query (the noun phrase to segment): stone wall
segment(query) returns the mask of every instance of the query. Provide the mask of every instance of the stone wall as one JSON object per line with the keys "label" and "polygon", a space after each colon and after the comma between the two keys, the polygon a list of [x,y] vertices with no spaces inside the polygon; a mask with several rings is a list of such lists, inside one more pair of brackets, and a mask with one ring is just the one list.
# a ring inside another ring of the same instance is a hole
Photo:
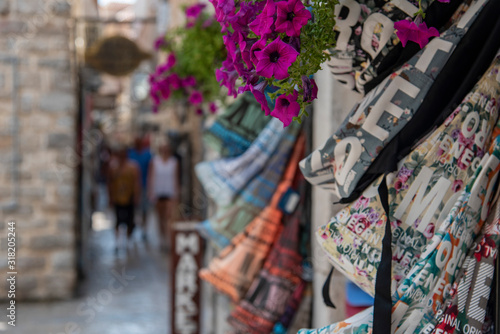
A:
{"label": "stone wall", "polygon": [[[70,34],[71,0],[0,0],[0,239],[0,272],[5,273],[7,268],[6,242],[7,222],[11,220],[16,221],[17,253],[17,284],[16,299],[56,299],[72,297],[76,280],[75,248],[76,172],[75,166],[76,120],[75,82],[71,65]],[[7,299],[6,282],[3,276],[0,285],[0,299]]]}

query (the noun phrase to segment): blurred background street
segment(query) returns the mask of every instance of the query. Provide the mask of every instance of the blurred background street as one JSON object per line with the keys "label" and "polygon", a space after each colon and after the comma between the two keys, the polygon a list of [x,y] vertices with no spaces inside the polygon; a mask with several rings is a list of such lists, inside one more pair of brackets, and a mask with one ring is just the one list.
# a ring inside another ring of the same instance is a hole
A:
{"label": "blurred background street", "polygon": [[[26,334],[62,334],[70,333],[93,334],[102,334],[105,327],[105,334],[147,334],[170,333],[168,326],[170,311],[170,280],[167,270],[169,258],[160,252],[155,222],[152,214],[149,223],[148,242],[144,242],[138,232],[126,249],[120,249],[117,255],[114,246],[114,224],[110,213],[96,212],[93,219],[93,229],[90,236],[89,251],[90,266],[87,272],[87,279],[79,286],[76,298],[69,301],[55,301],[25,302],[19,303],[18,314],[18,324],[13,333]],[[13,330],[3,321],[0,325],[0,330],[9,333]]]}

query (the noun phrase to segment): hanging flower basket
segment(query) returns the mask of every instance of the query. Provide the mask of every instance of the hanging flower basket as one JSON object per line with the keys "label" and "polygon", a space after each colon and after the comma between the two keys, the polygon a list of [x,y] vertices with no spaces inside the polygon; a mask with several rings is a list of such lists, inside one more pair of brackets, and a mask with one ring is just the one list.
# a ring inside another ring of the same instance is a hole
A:
{"label": "hanging flower basket", "polygon": [[[294,120],[300,122],[303,116],[308,116],[305,107],[317,98],[318,87],[311,76],[319,70],[322,63],[330,58],[330,54],[324,51],[335,46],[336,33],[334,31],[335,22],[334,7],[338,0],[310,2],[306,0],[258,1],[210,0],[215,9],[216,17],[222,28],[224,44],[227,50],[227,58],[216,72],[217,80],[229,89],[229,94],[234,96],[245,91],[251,91],[266,114],[279,118],[286,127]],[[237,78],[241,79],[242,85],[237,87]]]}
{"label": "hanging flower basket", "polygon": [[155,48],[167,53],[166,61],[158,65],[154,73],[150,74],[150,94],[153,101],[155,113],[162,102],[171,100],[183,102],[187,102],[193,106],[198,114],[215,113],[217,109],[215,102],[224,98],[219,85],[214,75],[213,69],[220,66],[226,54],[219,25],[214,16],[206,12],[205,4],[196,4],[186,8],[186,25],[168,32],[165,36],[158,39],[155,43]]}

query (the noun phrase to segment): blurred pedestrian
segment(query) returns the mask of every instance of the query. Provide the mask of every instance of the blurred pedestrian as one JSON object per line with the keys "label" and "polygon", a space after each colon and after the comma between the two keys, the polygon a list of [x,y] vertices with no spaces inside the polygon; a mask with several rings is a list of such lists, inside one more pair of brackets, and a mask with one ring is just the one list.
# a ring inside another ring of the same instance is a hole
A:
{"label": "blurred pedestrian", "polygon": [[134,220],[135,214],[135,207],[138,205],[141,193],[140,180],[140,172],[139,168],[135,162],[128,158],[127,151],[124,147],[116,151],[116,158],[110,166],[108,177],[108,186],[110,205],[114,206],[116,217],[116,223],[115,227],[116,233],[116,251],[118,251],[119,241],[119,226],[124,223],[127,228],[127,239],[130,239],[135,226]]}
{"label": "blurred pedestrian", "polygon": [[155,204],[161,236],[161,246],[162,250],[166,250],[170,247],[171,229],[171,221],[173,217],[174,211],[178,201],[180,187],[179,172],[179,165],[178,161],[173,154],[172,147],[168,144],[163,144],[159,146],[158,155],[154,156],[150,165],[148,188],[150,198]]}
{"label": "blurred pedestrian", "polygon": [[143,240],[147,239],[146,233],[147,229],[147,217],[150,205],[147,192],[147,184],[149,168],[149,165],[152,158],[152,155],[144,137],[136,137],[134,143],[134,147],[129,150],[128,154],[129,158],[136,162],[139,167],[140,171],[141,181],[141,196],[138,207],[141,216],[141,220],[140,224],[142,232],[142,236]]}

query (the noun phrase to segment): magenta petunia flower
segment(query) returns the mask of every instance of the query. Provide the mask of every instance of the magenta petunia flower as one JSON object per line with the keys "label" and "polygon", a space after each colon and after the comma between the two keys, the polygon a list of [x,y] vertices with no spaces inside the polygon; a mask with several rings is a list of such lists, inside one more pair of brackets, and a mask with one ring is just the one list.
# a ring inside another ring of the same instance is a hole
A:
{"label": "magenta petunia flower", "polygon": [[242,58],[246,65],[248,69],[252,69],[255,67],[254,66],[251,60],[251,49],[256,40],[254,39],[246,39],[242,41],[239,44],[240,49]]}
{"label": "magenta petunia flower", "polygon": [[256,69],[257,74],[269,78],[273,76],[278,80],[286,79],[289,76],[288,69],[295,60],[299,54],[293,47],[285,43],[278,36],[278,38],[265,47],[262,51],[256,51],[255,54],[258,60],[258,63]]}
{"label": "magenta petunia flower", "polygon": [[247,35],[249,31],[249,27],[250,23],[254,21],[258,13],[262,12],[265,6],[265,2],[262,1],[254,3],[249,3],[244,1],[239,3],[240,9],[235,15],[231,18],[230,23],[234,31],[237,32],[243,33]]}
{"label": "magenta petunia flower", "polygon": [[215,103],[213,102],[212,101],[209,105],[209,109],[212,114],[215,114],[216,113],[218,109]]}
{"label": "magenta petunia flower", "polygon": [[182,87],[191,87],[196,86],[197,83],[195,78],[193,76],[189,76],[184,79],[182,79]]}
{"label": "magenta petunia flower", "polygon": [[303,26],[307,24],[308,20],[312,17],[310,12],[308,11],[300,0],[290,0],[278,2],[276,6],[277,15],[276,24],[275,22],[277,32],[285,33],[289,36],[300,36],[300,31]]}
{"label": "magenta petunia flower", "polygon": [[265,47],[267,42],[266,39],[263,38],[261,39],[252,45],[250,52],[250,58],[254,65],[256,66],[258,62],[258,60],[255,54],[255,52],[263,50]]}
{"label": "magenta petunia flower", "polygon": [[407,20],[402,20],[394,23],[394,27],[396,30],[396,34],[401,41],[404,48],[409,40],[418,43],[421,48],[428,44],[429,38],[439,36],[439,33],[437,29],[433,27],[427,28],[425,21],[417,25],[415,22],[411,22]]}
{"label": "magenta petunia flower", "polygon": [[294,90],[294,93],[289,95],[280,95],[276,100],[275,109],[269,114],[272,116],[282,121],[285,128],[292,122],[293,117],[297,117],[300,111],[300,106],[297,100],[298,96],[298,92]]}
{"label": "magenta petunia flower", "polygon": [[157,38],[154,43],[154,48],[155,50],[159,50],[162,47],[167,45],[168,44],[164,36]]}
{"label": "magenta petunia flower", "polygon": [[167,66],[167,70],[171,69],[176,63],[176,59],[175,54],[171,53],[172,54],[169,54],[166,65]]}
{"label": "magenta petunia flower", "polygon": [[168,100],[170,96],[171,93],[170,88],[170,84],[168,78],[167,78],[163,80],[159,82],[158,81],[157,88],[161,95],[164,100]]}
{"label": "magenta petunia flower", "polygon": [[229,66],[231,67],[224,66],[224,61],[223,63],[223,67],[219,68],[221,69],[216,69],[216,79],[220,84],[220,86],[226,86],[228,90],[228,95],[233,95],[231,96],[235,97],[237,96],[236,85],[236,81],[238,78],[238,74],[234,66]]}
{"label": "magenta petunia flower", "polygon": [[167,81],[168,80],[171,87],[176,90],[180,89],[182,87],[182,83],[180,78],[179,77],[175,72],[167,77]]}
{"label": "magenta petunia flower", "polygon": [[196,112],[196,114],[200,116],[203,115],[203,110],[201,108],[197,108],[195,112]]}
{"label": "magenta petunia flower", "polygon": [[202,94],[198,91],[193,91],[190,96],[189,98],[189,102],[194,105],[198,105],[202,103],[203,102],[203,98]]}
{"label": "magenta petunia flower", "polygon": [[276,6],[273,0],[268,0],[261,14],[258,15],[255,20],[254,20],[249,24],[249,28],[258,36],[263,36],[269,34],[273,32],[272,26],[275,20]]}
{"label": "magenta petunia flower", "polygon": [[199,3],[186,8],[186,17],[189,18],[196,19],[200,15],[202,11],[206,6],[205,4]]}

